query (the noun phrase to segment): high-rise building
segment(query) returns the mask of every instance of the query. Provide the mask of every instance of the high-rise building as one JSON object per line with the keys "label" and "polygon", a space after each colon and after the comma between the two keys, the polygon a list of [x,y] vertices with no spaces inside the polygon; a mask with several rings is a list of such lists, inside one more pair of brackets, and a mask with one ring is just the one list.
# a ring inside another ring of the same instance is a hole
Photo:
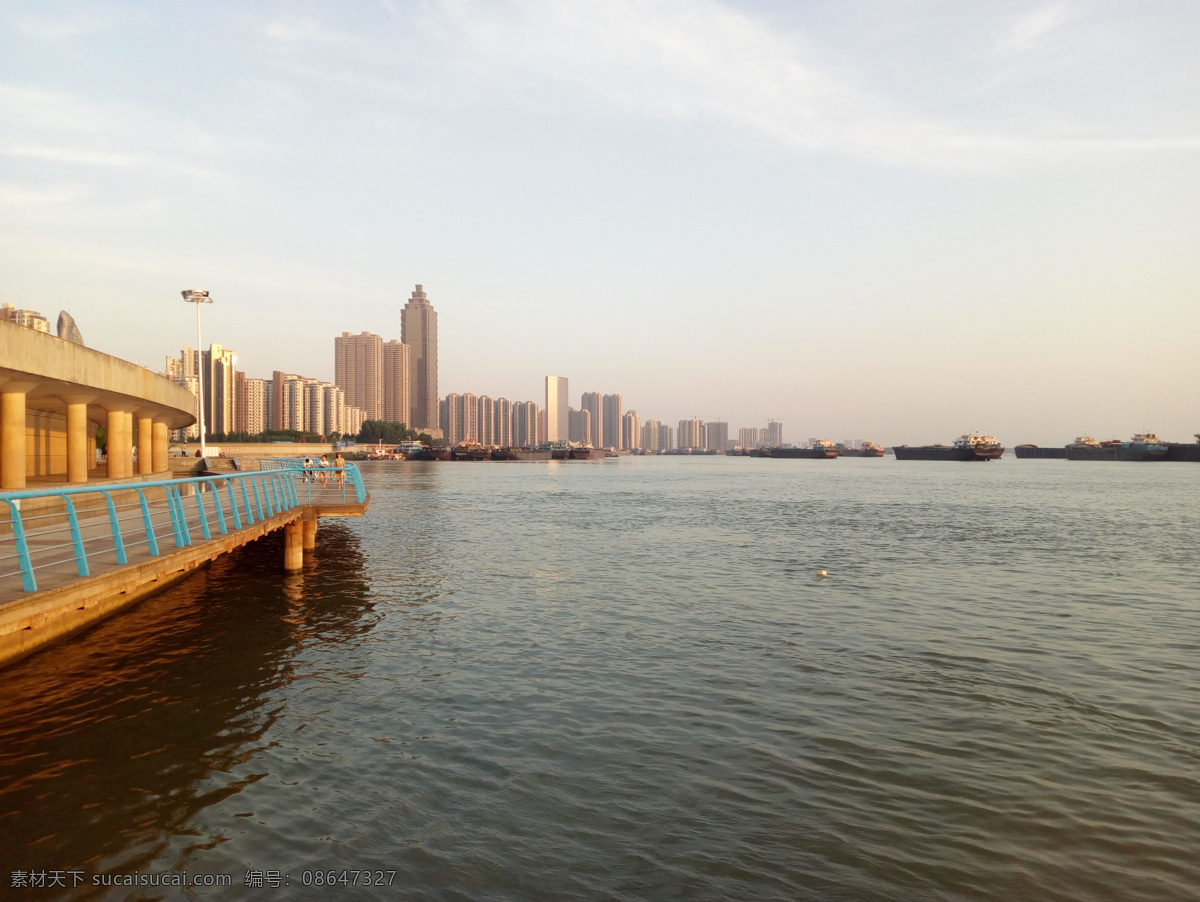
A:
{"label": "high-rise building", "polygon": [[545,395],[546,429],[548,441],[564,441],[569,439],[568,396],[568,381],[567,377],[547,376],[545,380]]}
{"label": "high-rise building", "polygon": [[203,384],[205,411],[205,429],[210,434],[237,432],[236,387],[236,354],[216,343],[210,345],[210,350],[202,353],[201,364],[205,367]]}
{"label": "high-rise building", "polygon": [[456,444],[464,440],[462,433],[463,424],[462,407],[462,397],[457,393],[449,393],[441,402],[440,426],[446,440],[450,444]]}
{"label": "high-rise building", "polygon": [[591,410],[576,410],[572,408],[569,411],[569,441],[585,445],[591,444]]}
{"label": "high-rise building", "polygon": [[778,447],[782,446],[784,442],[783,435],[783,425],[780,421],[769,420],[766,430],[766,434],[763,440],[764,444],[768,447]]}
{"label": "high-rise building", "polygon": [[410,347],[410,404],[412,412],[412,421],[409,425],[417,429],[438,428],[439,419],[437,325],[437,313],[429,302],[422,286],[418,284],[401,312],[402,332],[401,341]]}
{"label": "high-rise building", "polygon": [[622,406],[622,397],[618,394],[607,394],[602,397],[602,425],[599,447],[617,449],[621,447]]}
{"label": "high-rise building", "polygon": [[260,378],[245,378],[238,381],[239,393],[238,403],[239,415],[239,431],[254,435],[267,431],[269,419],[268,390],[272,383]]}
{"label": "high-rise building", "polygon": [[703,423],[698,418],[679,420],[678,427],[677,440],[679,449],[690,448],[696,450],[704,449],[703,436]]}
{"label": "high-rise building", "polygon": [[479,410],[478,403],[478,397],[472,393],[463,393],[460,408],[461,413],[460,428],[460,441],[479,442],[478,415]]}
{"label": "high-rise building", "polygon": [[705,449],[712,451],[724,452],[731,449],[728,439],[728,423],[719,421],[705,423]]}
{"label": "high-rise building", "polygon": [[601,448],[602,414],[602,395],[597,392],[582,393],[581,400],[581,410],[586,411],[590,414],[590,434],[586,442],[597,448]]}
{"label": "high-rise building", "polygon": [[378,335],[365,331],[357,335],[345,332],[335,338],[335,384],[344,391],[347,403],[362,408],[369,419],[379,420],[384,418],[383,355],[383,339]]}
{"label": "high-rise building", "polygon": [[665,451],[673,450],[676,446],[674,432],[668,425],[662,424],[659,428],[659,444],[660,450]]}
{"label": "high-rise building", "polygon": [[658,452],[663,450],[660,445],[660,437],[659,428],[662,424],[656,420],[649,420],[644,425],[642,431],[642,448],[649,452]]}
{"label": "high-rise building", "polygon": [[513,404],[508,398],[497,398],[494,404],[494,433],[497,445],[501,447],[511,447],[515,445],[513,437]]}
{"label": "high-rise building", "polygon": [[520,447],[534,447],[539,444],[537,432],[538,418],[539,413],[536,402],[530,401],[526,402],[512,402],[512,415],[513,445]]}
{"label": "high-rise building", "polygon": [[494,446],[498,445],[495,434],[494,422],[495,400],[486,394],[478,397],[477,407],[478,441],[484,446]]}
{"label": "high-rise building", "polygon": [[411,350],[408,345],[394,339],[382,344],[383,417],[385,421],[403,423],[411,428],[413,424],[411,398]]}
{"label": "high-rise building", "polygon": [[763,442],[763,437],[765,430],[752,427],[739,429],[738,446],[744,449],[750,449],[762,447]]}
{"label": "high-rise building", "polygon": [[621,448],[627,450],[636,450],[642,447],[642,442],[640,418],[636,411],[631,410],[624,414],[622,420],[622,441]]}

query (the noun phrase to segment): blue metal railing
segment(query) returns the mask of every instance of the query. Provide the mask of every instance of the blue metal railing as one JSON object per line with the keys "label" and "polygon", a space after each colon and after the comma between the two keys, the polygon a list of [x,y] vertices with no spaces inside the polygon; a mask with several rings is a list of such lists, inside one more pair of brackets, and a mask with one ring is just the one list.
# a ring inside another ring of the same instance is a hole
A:
{"label": "blue metal railing", "polygon": [[306,467],[304,459],[292,458],[263,458],[258,461],[261,470],[277,470],[298,471],[302,476],[302,484],[309,504],[315,493],[320,500],[328,501],[328,489],[340,490],[342,503],[346,503],[346,486],[348,485],[354,490],[354,503],[365,503],[366,493],[360,469],[352,463],[345,463],[343,467],[331,466],[323,466],[318,462],[314,461]]}
{"label": "blue metal railing", "polygon": [[[78,576],[91,576],[90,559],[106,554],[119,565],[129,564],[130,550],[144,546],[150,556],[161,555],[160,542],[169,535],[178,549],[194,544],[196,533],[206,539],[251,525],[300,505],[345,502],[347,482],[353,487],[356,503],[365,502],[365,490],[357,466],[306,471],[302,460],[268,459],[259,471],[247,471],[209,476],[113,484],[68,486],[0,493],[0,581],[19,575],[23,591],[37,591],[35,570],[72,563]],[[78,506],[86,500],[93,508],[89,517],[82,517]],[[48,499],[62,503],[31,505],[22,503],[35,499]],[[7,525],[1,518],[7,508]],[[11,553],[3,548],[11,541]]]}

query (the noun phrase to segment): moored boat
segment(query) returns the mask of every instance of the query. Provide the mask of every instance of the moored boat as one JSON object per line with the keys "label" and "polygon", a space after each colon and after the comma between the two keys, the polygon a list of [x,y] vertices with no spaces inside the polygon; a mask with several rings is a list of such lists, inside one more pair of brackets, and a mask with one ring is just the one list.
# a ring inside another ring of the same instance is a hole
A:
{"label": "moored boat", "polygon": [[1024,443],[1014,447],[1015,456],[1019,459],[1066,459],[1068,455],[1066,447],[1041,447],[1031,443]]}
{"label": "moored boat", "polygon": [[811,447],[793,448],[778,447],[769,449],[771,458],[802,459],[836,459],[838,455],[837,447],[832,443],[826,440],[817,440]]}
{"label": "moored boat", "polygon": [[1005,450],[995,437],[974,433],[966,433],[956,439],[953,445],[903,446],[894,446],[893,450],[897,460],[932,460],[983,461],[999,459]]}
{"label": "moored boat", "polygon": [[842,448],[838,450],[839,456],[852,457],[884,457],[884,448],[876,443],[868,441],[864,441],[858,449],[848,448]]}

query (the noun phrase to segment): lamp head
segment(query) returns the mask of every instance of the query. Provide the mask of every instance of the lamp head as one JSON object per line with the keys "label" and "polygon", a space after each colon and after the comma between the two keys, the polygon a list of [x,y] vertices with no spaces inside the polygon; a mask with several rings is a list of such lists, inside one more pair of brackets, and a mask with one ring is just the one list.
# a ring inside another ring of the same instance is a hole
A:
{"label": "lamp head", "polygon": [[212,303],[208,290],[182,290],[181,294],[185,302],[196,303]]}

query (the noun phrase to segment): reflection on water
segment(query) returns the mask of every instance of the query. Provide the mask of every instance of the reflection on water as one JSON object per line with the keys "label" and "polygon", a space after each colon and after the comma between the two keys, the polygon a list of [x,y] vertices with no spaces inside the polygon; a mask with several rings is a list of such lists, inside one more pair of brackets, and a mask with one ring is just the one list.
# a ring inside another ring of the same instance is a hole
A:
{"label": "reflection on water", "polygon": [[279,898],[326,898],[331,891],[302,883],[314,867],[395,872],[391,889],[358,889],[358,898],[559,898],[1013,899],[1186,898],[1200,882],[1200,808],[1200,614],[1194,497],[1200,468],[1002,461],[982,467],[861,460],[821,462],[705,458],[581,464],[368,464],[372,509],[364,520],[322,521],[316,553],[299,576],[280,576],[281,540],[267,538],[74,641],[8,670],[0,714],[0,833],[6,868],[80,868],[92,873],[183,871],[234,875],[231,889],[189,889],[196,898],[243,898],[246,871],[277,871],[292,882]]}

